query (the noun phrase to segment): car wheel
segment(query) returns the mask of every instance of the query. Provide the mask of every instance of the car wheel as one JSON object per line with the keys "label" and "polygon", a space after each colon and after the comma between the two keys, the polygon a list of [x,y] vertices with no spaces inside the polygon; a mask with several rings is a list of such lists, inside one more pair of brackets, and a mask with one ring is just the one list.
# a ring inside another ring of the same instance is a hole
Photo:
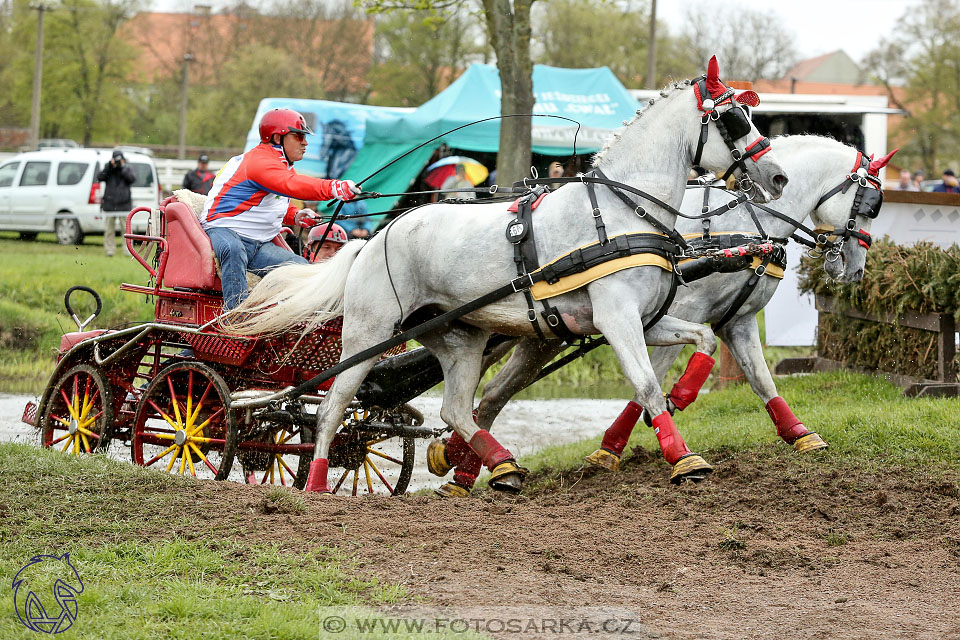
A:
{"label": "car wheel", "polygon": [[56,220],[55,225],[55,231],[59,244],[63,245],[80,244],[83,239],[83,233],[77,220],[73,218],[61,218]]}
{"label": "car wheel", "polygon": [[26,241],[35,241],[39,233],[35,232],[20,232],[19,236],[21,240]]}

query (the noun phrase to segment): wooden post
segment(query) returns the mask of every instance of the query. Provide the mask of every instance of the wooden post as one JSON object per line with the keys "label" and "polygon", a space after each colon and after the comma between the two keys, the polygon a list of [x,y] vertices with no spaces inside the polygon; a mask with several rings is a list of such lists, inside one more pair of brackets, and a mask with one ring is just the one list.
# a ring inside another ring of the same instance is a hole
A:
{"label": "wooden post", "polygon": [[719,358],[720,362],[719,378],[714,386],[717,389],[722,389],[732,384],[746,381],[745,375],[725,343],[720,342],[720,354]]}
{"label": "wooden post", "polygon": [[940,382],[951,383],[957,382],[957,375],[954,360],[956,354],[955,335],[956,330],[954,318],[951,314],[939,314],[938,356],[938,378]]}

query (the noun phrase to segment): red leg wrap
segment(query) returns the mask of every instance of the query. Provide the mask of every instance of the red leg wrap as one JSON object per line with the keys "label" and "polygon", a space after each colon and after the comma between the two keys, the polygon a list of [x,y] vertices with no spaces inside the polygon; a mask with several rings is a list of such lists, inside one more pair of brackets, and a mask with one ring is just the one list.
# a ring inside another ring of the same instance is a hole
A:
{"label": "red leg wrap", "polygon": [[481,429],[475,433],[470,442],[470,446],[481,459],[483,463],[488,469],[492,470],[499,464],[503,462],[514,458],[512,454],[495,440],[488,431]]}
{"label": "red leg wrap", "polygon": [[601,444],[601,448],[619,456],[621,455],[636,424],[643,410],[642,406],[635,402],[631,401],[613,423],[605,432]]}
{"label": "red leg wrap", "polygon": [[809,431],[793,413],[785,401],[781,397],[777,396],[772,399],[766,404],[766,408],[772,420],[776,425],[778,435],[788,443],[792,443],[798,438],[809,433]]}
{"label": "red leg wrap", "polygon": [[327,482],[328,470],[328,459],[315,459],[311,464],[306,485],[304,490],[307,492],[330,492]]}
{"label": "red leg wrap", "polygon": [[455,430],[448,440],[447,439],[445,454],[447,460],[451,465],[456,466],[460,465],[467,455],[474,454],[469,445]]}
{"label": "red leg wrap", "polygon": [[654,430],[661,448],[663,454],[665,458],[671,465],[676,463],[683,456],[691,453],[684,441],[678,432],[672,417],[669,412],[664,412],[653,419]]}
{"label": "red leg wrap", "polygon": [[695,352],[689,361],[685,371],[670,392],[670,398],[678,410],[683,410],[695,400],[700,390],[707,379],[715,363],[713,358],[701,352]]}
{"label": "red leg wrap", "polygon": [[455,467],[453,478],[454,482],[469,489],[474,485],[481,469],[482,462],[479,456],[470,449],[462,461]]}

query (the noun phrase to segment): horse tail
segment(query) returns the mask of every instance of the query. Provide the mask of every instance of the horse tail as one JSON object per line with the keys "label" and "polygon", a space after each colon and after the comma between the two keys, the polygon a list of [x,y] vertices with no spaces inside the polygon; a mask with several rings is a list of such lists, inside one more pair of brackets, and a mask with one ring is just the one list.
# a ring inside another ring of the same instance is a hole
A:
{"label": "horse tail", "polygon": [[304,265],[298,264],[283,265],[272,270],[254,287],[245,301],[222,317],[222,325],[227,332],[240,335],[275,334],[290,330],[295,325],[306,324],[304,333],[343,314],[343,300],[347,276],[359,253],[365,245],[366,240],[354,240],[349,242],[331,258],[322,262]]}

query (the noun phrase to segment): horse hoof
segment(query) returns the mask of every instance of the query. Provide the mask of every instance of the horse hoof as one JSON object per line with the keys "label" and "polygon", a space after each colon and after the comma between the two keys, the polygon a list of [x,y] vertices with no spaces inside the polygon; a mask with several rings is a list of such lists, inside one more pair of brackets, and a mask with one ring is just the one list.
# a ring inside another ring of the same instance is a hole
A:
{"label": "horse hoof", "polygon": [[601,448],[592,453],[584,458],[586,462],[594,466],[606,469],[614,472],[618,472],[620,468],[620,456]]}
{"label": "horse hoof", "polygon": [[430,473],[439,477],[443,477],[447,475],[453,467],[446,458],[446,442],[441,439],[437,439],[430,442],[427,449],[427,467]]}
{"label": "horse hoof", "polygon": [[713,467],[706,462],[700,455],[690,453],[684,456],[674,465],[672,473],[670,477],[670,482],[677,485],[681,483],[685,480],[690,480],[694,482],[699,482],[705,479],[706,475],[713,471]]}
{"label": "horse hoof", "polygon": [[491,488],[497,491],[501,491],[517,493],[521,490],[524,479],[529,472],[528,470],[517,465],[515,461],[508,460],[497,465],[492,471],[488,483]]}
{"label": "horse hoof", "polygon": [[454,482],[448,482],[433,491],[435,494],[441,497],[448,498],[461,498],[468,497],[470,493],[470,490]]}
{"label": "horse hoof", "polygon": [[796,439],[793,444],[796,453],[801,453],[828,448],[828,444],[815,432],[810,432]]}

